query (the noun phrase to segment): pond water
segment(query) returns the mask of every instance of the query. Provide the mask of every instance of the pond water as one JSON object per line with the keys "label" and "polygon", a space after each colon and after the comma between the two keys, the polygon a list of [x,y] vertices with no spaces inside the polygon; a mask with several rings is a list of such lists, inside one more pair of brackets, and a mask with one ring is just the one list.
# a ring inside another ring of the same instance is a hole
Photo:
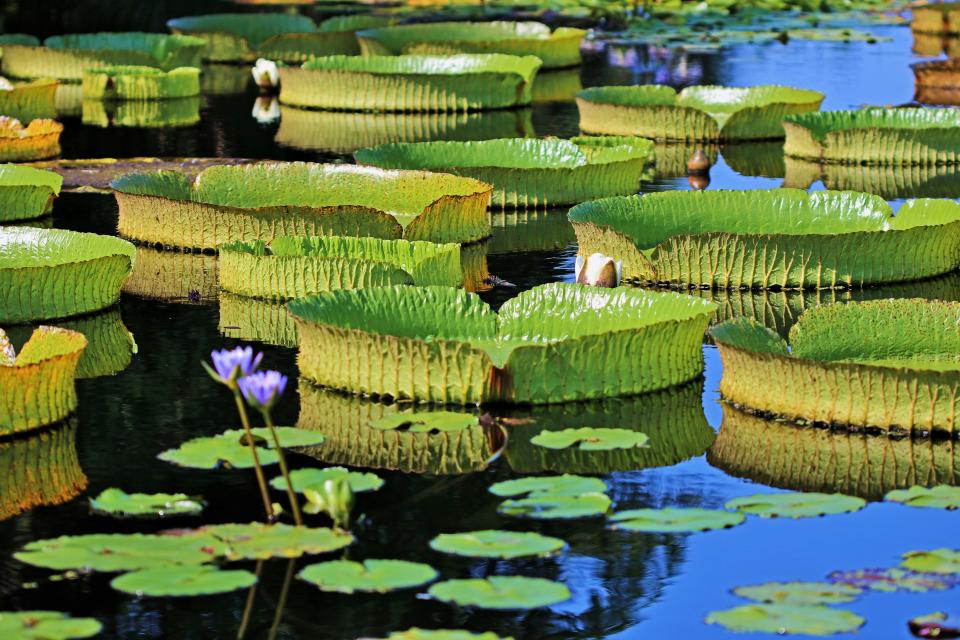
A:
{"label": "pond water", "polygon": [[[246,637],[300,639],[375,637],[413,626],[489,630],[518,638],[726,638],[731,633],[702,623],[707,612],[741,604],[730,588],[767,581],[823,579],[831,570],[895,566],[904,551],[955,546],[960,516],[953,512],[907,508],[875,501],[857,514],[794,521],[753,519],[731,530],[687,535],[632,534],[605,529],[600,521],[533,523],[506,520],[496,514],[497,498],[486,492],[490,483],[516,476],[530,462],[509,450],[481,473],[435,477],[380,471],[387,483],[380,492],[358,496],[358,542],[346,552],[351,559],[402,558],[432,563],[446,577],[521,574],[563,580],[574,596],[562,605],[520,614],[467,611],[405,592],[373,596],[328,595],[294,579],[279,618],[276,614],[289,562],[275,559],[265,565]],[[118,310],[138,349],[121,373],[80,380],[75,452],[87,483],[85,491],[63,505],[37,507],[0,522],[0,610],[53,608],[102,620],[105,638],[235,638],[249,594],[172,600],[131,598],[110,590],[108,577],[97,575],[55,583],[9,556],[31,540],[66,534],[113,531],[156,531],[162,525],[91,517],[86,498],[114,485],[129,491],[184,491],[207,499],[206,522],[246,522],[261,516],[252,472],[184,470],[155,459],[157,454],[192,437],[215,434],[235,424],[232,401],[198,365],[215,348],[237,344],[237,320],[214,299],[164,301],[171,291],[209,293],[213,275],[210,256],[150,254],[155,269],[138,281],[139,295],[125,293]],[[663,399],[656,408],[641,400],[587,407],[574,419],[553,408],[549,419],[575,421],[570,426],[628,426],[660,437],[672,465],[604,475],[617,509],[674,506],[720,508],[728,498],[781,488],[847,492],[876,500],[889,488],[916,483],[956,483],[960,454],[954,442],[908,441],[798,429],[737,414],[717,401],[721,367],[715,348],[705,344],[706,379]],[[825,92],[824,109],[910,102],[913,98],[911,35],[907,27],[869,27],[893,41],[876,43],[797,42],[731,46],[715,53],[657,57],[645,47],[613,47],[588,53],[579,77],[582,86],[655,82],[742,85],[778,82]],[[213,156],[349,162],[350,157],[299,147],[297,135],[281,136],[284,124],[260,125],[250,116],[256,94],[249,88],[236,94],[203,95],[199,123],[192,126],[146,129],[86,126],[78,115],[64,118],[63,157]],[[502,220],[490,245],[489,272],[515,285],[482,293],[494,305],[542,282],[571,281],[576,247],[562,211]],[[439,532],[506,527],[538,531],[568,540],[569,551],[553,559],[495,562],[452,560],[430,551],[426,543]],[[218,2],[161,3],[136,13],[119,6],[114,24],[105,15],[54,14],[48,2],[14,4],[3,20],[5,30],[37,33],[132,28],[161,31],[164,17],[224,9]],[[907,638],[906,620],[939,609],[956,610],[956,592],[915,595],[871,594],[846,607],[867,618],[859,638]],[[710,175],[710,188],[769,188],[783,185],[785,169],[776,143],[722,151]],[[67,194],[57,202],[51,223],[60,228],[115,234],[116,206],[111,195]],[[536,135],[577,135],[577,107],[569,101],[534,106],[530,117]],[[294,424],[302,411],[323,411],[332,400],[315,391],[299,395],[294,384],[277,410],[280,424]],[[871,297],[928,295],[960,300],[960,281],[948,278],[866,294]],[[296,377],[295,349],[259,343],[268,366]],[[687,177],[679,170],[644,183],[644,191],[690,188]],[[768,311],[783,326],[783,304],[797,311],[811,299],[770,297]],[[295,466],[318,465],[311,457],[293,456]],[[162,526],[190,526],[190,519],[174,519]],[[816,175],[802,187],[825,188]],[[885,192],[896,204],[903,193]],[[36,590],[20,587],[39,579]],[[74,477],[72,495],[83,482]]]}

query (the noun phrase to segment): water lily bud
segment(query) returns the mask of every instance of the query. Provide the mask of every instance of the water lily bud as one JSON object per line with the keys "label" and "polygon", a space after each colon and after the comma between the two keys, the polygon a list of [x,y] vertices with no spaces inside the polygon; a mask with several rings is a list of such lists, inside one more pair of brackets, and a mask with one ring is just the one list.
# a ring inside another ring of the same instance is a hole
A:
{"label": "water lily bud", "polygon": [[14,89],[14,85],[7,79],[1,76],[0,77],[0,90],[5,91],[11,91]]}
{"label": "water lily bud", "polygon": [[600,253],[594,253],[585,259],[577,255],[575,267],[576,283],[591,286],[613,288],[619,285],[622,278],[622,263]]}
{"label": "water lily bud", "polygon": [[268,124],[279,119],[281,115],[280,107],[278,99],[274,96],[259,96],[255,101],[252,112],[252,116],[261,124]]}
{"label": "water lily bud", "polygon": [[252,70],[252,74],[255,82],[259,88],[270,90],[279,86],[279,76],[277,64],[270,60],[263,58],[259,58],[256,62]]}
{"label": "water lily bud", "polygon": [[703,150],[698,148],[690,158],[687,163],[688,173],[693,174],[700,174],[708,172],[711,166],[709,158],[706,155]]}

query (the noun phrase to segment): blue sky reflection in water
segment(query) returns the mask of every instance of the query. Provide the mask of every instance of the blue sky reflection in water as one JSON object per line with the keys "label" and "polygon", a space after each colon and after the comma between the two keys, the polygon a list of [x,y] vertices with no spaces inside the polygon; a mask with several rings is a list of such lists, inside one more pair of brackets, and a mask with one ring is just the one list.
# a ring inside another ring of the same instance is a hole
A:
{"label": "blue sky reflection in water", "polygon": [[[304,583],[294,582],[277,637],[289,640],[378,636],[411,626],[487,629],[519,638],[753,638],[701,624],[706,612],[743,603],[728,592],[735,586],[769,581],[819,580],[832,570],[896,566],[903,551],[956,545],[960,514],[875,503],[855,514],[796,521],[755,519],[731,530],[689,535],[634,534],[605,530],[600,522],[517,523],[496,516],[497,499],[485,491],[492,482],[513,476],[505,460],[472,476],[428,478],[385,472],[386,488],[358,500],[364,520],[357,530],[358,543],[347,552],[351,559],[395,557],[434,564],[445,578],[519,573],[565,580],[574,594],[569,603],[520,615],[471,612],[414,597],[416,592],[354,597],[321,593]],[[185,491],[208,499],[207,522],[248,521],[260,515],[252,473],[187,471],[156,460],[154,455],[191,437],[214,434],[234,425],[231,397],[208,379],[198,363],[212,349],[237,343],[219,334],[217,305],[166,303],[124,296],[121,316],[140,346],[131,366],[117,376],[81,381],[77,446],[89,486],[85,495],[61,506],[39,508],[0,523],[0,609],[64,608],[74,614],[95,615],[105,624],[104,638],[233,638],[247,593],[183,600],[133,599],[109,590],[107,577],[97,575],[20,591],[19,583],[47,575],[11,561],[9,553],[30,540],[63,534],[155,530],[156,525],[106,520],[89,515],[85,497],[113,485],[129,491]],[[583,85],[649,82],[664,78],[679,86],[689,83],[743,84],[780,83],[824,91],[826,109],[909,102],[913,96],[909,29],[901,27],[868,27],[894,40],[875,44],[807,42],[736,45],[711,54],[687,54],[683,76],[676,57],[657,65],[645,46],[589,53],[581,73]],[[181,129],[101,129],[82,125],[78,117],[65,119],[64,157],[185,156],[229,156],[342,161],[346,158],[278,146],[273,140],[277,125],[257,125],[250,116],[254,92],[203,98],[201,123]],[[670,506],[718,508],[730,498],[774,488],[722,472],[702,455],[671,467],[612,474],[607,478],[617,509]],[[571,550],[555,560],[475,561],[443,557],[429,550],[427,541],[439,532],[502,527],[537,531],[567,539]],[[907,638],[906,619],[938,609],[956,610],[957,591],[921,595],[868,595],[847,607],[868,620],[858,639]],[[575,247],[490,255],[490,272],[518,286],[483,294],[495,304],[539,283],[571,279]],[[54,226],[110,233],[115,223],[115,205],[109,196],[66,195],[56,204]],[[251,622],[249,638],[266,638],[287,564],[276,560],[268,564]],[[138,27],[161,31],[163,11],[151,6],[140,24],[121,10],[116,27],[105,16],[72,14],[62,31]],[[532,117],[538,135],[575,135],[577,112],[571,103],[537,106]],[[782,176],[750,177],[731,169],[720,155],[708,188],[768,188],[782,185]],[[717,390],[721,369],[715,348],[705,345],[706,373],[703,408],[711,428],[719,429],[722,417]],[[294,350],[263,345],[266,367],[296,376]],[[7,31],[48,31],[52,26],[31,24],[29,2],[5,16]],[[278,423],[294,423],[299,411],[293,384],[275,413]],[[659,176],[645,190],[689,188],[686,176]],[[224,10],[218,3],[173,3],[168,14]],[[863,438],[836,437],[837,452],[857,449]],[[172,526],[189,525],[191,520],[172,520]],[[533,225],[512,232],[537,233]]]}

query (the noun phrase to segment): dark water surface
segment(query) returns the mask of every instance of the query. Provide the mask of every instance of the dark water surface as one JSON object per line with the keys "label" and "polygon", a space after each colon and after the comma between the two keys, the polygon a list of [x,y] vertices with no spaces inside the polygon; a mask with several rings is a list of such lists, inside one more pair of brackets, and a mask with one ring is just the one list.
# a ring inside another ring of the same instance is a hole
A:
{"label": "dark water surface", "polygon": [[[275,637],[310,640],[383,635],[412,626],[488,630],[518,638],[722,638],[734,635],[701,622],[708,611],[743,604],[728,591],[739,585],[768,581],[823,579],[831,570],[895,566],[904,551],[956,546],[960,514],[873,503],[857,514],[796,521],[754,520],[732,530],[690,535],[629,534],[605,529],[600,521],[532,523],[505,520],[496,514],[497,499],[485,491],[492,482],[513,476],[524,461],[508,452],[487,470],[471,475],[434,477],[381,471],[387,483],[379,493],[359,495],[357,511],[365,515],[349,558],[402,558],[432,563],[445,578],[499,574],[535,575],[566,581],[574,597],[563,605],[521,614],[468,611],[418,597],[416,591],[377,596],[327,595],[295,579]],[[209,504],[204,522],[250,521],[261,515],[251,472],[183,470],[155,459],[157,454],[192,437],[213,434],[235,425],[232,400],[209,380],[198,364],[211,350],[239,342],[222,334],[219,302],[160,301],[127,292],[118,309],[138,348],[123,372],[79,381],[76,451],[89,484],[84,492],[63,505],[39,507],[0,522],[0,610],[52,608],[101,619],[105,638],[235,638],[248,593],[174,600],[136,599],[111,591],[103,574],[55,584],[41,580],[47,573],[19,564],[9,556],[28,541],[64,534],[157,530],[159,525],[91,517],[85,498],[113,485],[129,491],[180,491],[203,495]],[[955,483],[960,454],[953,442],[899,441],[793,428],[732,413],[718,402],[719,361],[715,349],[705,345],[706,380],[671,396],[659,414],[641,401],[585,408],[592,418],[567,418],[560,407],[547,417],[574,426],[629,426],[652,433],[674,454],[675,465],[605,475],[617,509],[674,506],[718,508],[732,497],[781,488],[847,492],[878,500],[887,489],[914,483]],[[913,97],[911,35],[906,27],[871,27],[894,40],[878,44],[805,42],[733,46],[716,53],[658,58],[641,46],[589,52],[579,76],[583,86],[664,81],[675,85],[784,83],[824,91],[825,109],[910,102]],[[278,145],[278,125],[259,125],[250,115],[256,95],[249,87],[231,95],[204,95],[198,124],[179,128],[134,129],[85,126],[78,115],[64,118],[63,157],[208,156],[350,161],[348,156],[320,152],[293,134]],[[546,282],[572,280],[574,238],[562,212],[499,219],[488,260],[489,272],[517,285],[481,294],[496,305],[524,289]],[[216,2],[101,2],[95,11],[48,1],[12,4],[0,12],[3,30],[48,34],[65,30],[161,29],[165,16],[230,9]],[[426,543],[437,533],[485,528],[535,530],[567,539],[570,551],[554,559],[501,562],[450,559],[430,551]],[[956,591],[937,595],[868,595],[847,607],[868,619],[859,638],[905,638],[907,618],[941,609],[956,611]],[[766,188],[784,185],[785,167],[776,143],[726,150],[712,170],[710,188]],[[169,278],[145,278],[137,293],[169,298],[193,290],[206,295],[215,284],[211,256],[149,255]],[[52,221],[59,228],[114,233],[117,209],[111,196],[72,193],[58,200]],[[289,563],[277,559],[266,564],[246,638],[268,638]],[[536,106],[522,130],[540,135],[576,135],[577,108],[568,101]],[[727,310],[753,304],[779,330],[816,297],[771,295],[766,300],[728,300]],[[854,295],[960,297],[960,276]],[[267,364],[296,378],[295,349],[260,344]],[[280,423],[295,424],[304,402],[323,402],[317,395],[300,399],[293,384],[278,411]],[[687,177],[678,170],[644,185],[644,190],[689,189]],[[895,202],[917,190],[909,185],[882,193]],[[787,183],[823,188],[818,175],[807,181],[794,174]],[[855,169],[845,180],[867,180],[866,169]],[[22,589],[20,583],[40,579],[39,589]],[[296,455],[298,467],[319,463]],[[173,526],[193,524],[185,519],[168,522]],[[720,438],[706,451],[717,430]]]}

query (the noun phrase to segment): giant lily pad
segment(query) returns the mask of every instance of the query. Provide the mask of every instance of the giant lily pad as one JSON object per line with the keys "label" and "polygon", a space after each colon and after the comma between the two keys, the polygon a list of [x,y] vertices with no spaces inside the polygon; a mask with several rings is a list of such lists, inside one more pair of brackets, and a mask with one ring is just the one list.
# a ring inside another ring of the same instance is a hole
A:
{"label": "giant lily pad", "polygon": [[41,46],[21,44],[4,44],[1,69],[4,75],[21,78],[56,78],[64,80],[80,81],[86,69],[120,65],[139,65],[169,70],[179,67],[199,67],[200,57],[205,41],[195,37],[137,32],[113,32],[109,33],[84,33],[48,37]]}
{"label": "giant lily pad", "polygon": [[861,498],[839,494],[791,492],[787,493],[775,493],[759,494],[732,499],[725,504],[726,508],[738,510],[744,513],[766,518],[789,518],[796,519],[854,512],[863,508],[867,503]]}
{"label": "giant lily pad", "polygon": [[30,542],[14,555],[16,559],[27,564],[59,571],[76,570],[107,572],[129,571],[175,565],[194,565],[212,562],[217,556],[223,554],[223,549],[214,538],[208,535],[175,536],[142,534],[90,534],[41,540]]}
{"label": "giant lily pad", "polygon": [[614,529],[629,531],[667,533],[702,531],[730,528],[742,523],[745,519],[744,514],[737,512],[692,508],[665,508],[661,509],[638,509],[622,511],[611,514],[608,519]]}
{"label": "giant lily pad", "polygon": [[[475,295],[443,287],[397,287],[331,292],[289,303],[290,312],[296,317],[301,341],[299,364],[302,375],[324,386],[359,393],[389,395],[395,398],[438,403],[526,402],[538,404],[637,393],[673,386],[697,376],[702,366],[701,336],[713,305],[678,294],[619,289],[613,290],[555,283],[534,288],[510,300],[496,314]],[[593,356],[598,350],[619,355],[618,365],[607,359],[601,366]],[[332,363],[327,355],[335,351],[345,355]],[[359,358],[367,364],[356,366]]]}
{"label": "giant lily pad", "polygon": [[746,599],[764,603],[795,605],[824,605],[850,602],[857,599],[863,593],[860,588],[841,583],[836,584],[815,582],[772,582],[757,585],[738,587],[733,590],[734,594]]}
{"label": "giant lily pad", "polygon": [[17,119],[5,116],[0,116],[0,161],[7,162],[21,162],[47,159],[60,154],[61,150],[59,139],[63,129],[63,125],[51,119],[37,119],[30,121],[26,127]]}
{"label": "giant lily pad", "polygon": [[[225,468],[236,469],[252,468],[254,465],[245,432],[241,429],[227,431],[212,437],[195,438],[187,441],[177,448],[164,451],[157,456],[161,460],[185,467],[207,469]],[[317,445],[323,441],[324,436],[318,433],[292,427],[276,427],[275,432],[283,448]],[[254,437],[260,465],[270,465],[279,462],[270,431],[266,427],[250,429]]]}
{"label": "giant lily pad", "polygon": [[209,526],[184,534],[184,538],[214,538],[222,548],[222,554],[227,560],[282,558],[298,558],[305,554],[320,554],[338,550],[350,545],[353,541],[353,536],[346,531],[323,528],[315,528],[277,524],[249,523],[251,524],[226,524]]}
{"label": "giant lily pad", "polygon": [[509,499],[502,502],[496,511],[502,515],[539,520],[562,519],[574,519],[596,517],[606,514],[612,503],[611,499],[604,493],[586,493],[578,495],[556,495],[547,493],[526,498],[514,499]]}
{"label": "giant lily pad", "polygon": [[667,140],[734,140],[780,138],[784,136],[784,128],[781,122],[785,115],[818,111],[824,98],[820,92],[774,85],[743,88],[712,86],[687,87],[678,94],[672,87],[660,85],[612,86],[588,88],[577,94],[581,130],[590,133],[616,135],[634,135]]}
{"label": "giant lily pad", "polygon": [[542,557],[554,555],[567,547],[563,540],[533,532],[524,532],[500,530],[483,530],[461,533],[441,534],[430,541],[430,548],[443,553],[474,558],[493,558],[510,559],[533,556]]}
{"label": "giant lily pad", "polygon": [[513,640],[513,638],[502,638],[493,632],[475,633],[463,630],[442,629],[428,630],[414,627],[403,631],[393,632],[382,640]]}
{"label": "giant lily pad", "polygon": [[530,105],[533,80],[541,64],[540,59],[532,56],[523,57],[495,54],[466,54],[453,56],[333,56],[314,58],[304,63],[302,67],[281,67],[280,72],[280,103],[302,107],[364,111],[464,111],[513,107]]}
{"label": "giant lily pad", "polygon": [[441,22],[392,26],[358,31],[357,36],[363,55],[429,54],[434,55],[495,53],[522,56],[536,56],[542,60],[544,69],[574,66],[580,63],[580,43],[587,32],[581,29],[562,27],[552,32],[547,25],[535,22],[516,22],[494,21],[490,22]]}
{"label": "giant lily pad", "polygon": [[960,163],[960,152],[955,150],[960,142],[960,114],[954,109],[910,108],[869,108],[849,111],[836,111],[788,116],[783,123],[786,134],[784,153],[789,156],[819,159],[823,161],[860,164],[890,164],[899,165],[954,164]]}
{"label": "giant lily pad", "polygon": [[460,286],[463,281],[459,245],[359,237],[282,237],[277,237],[268,245],[262,241],[229,243],[220,247],[219,279],[221,289],[245,296],[272,299],[294,299],[332,290],[403,284]]}
{"label": "giant lily pad", "polygon": [[154,494],[135,493],[129,494],[119,488],[107,488],[96,497],[90,499],[90,505],[94,512],[120,517],[162,517],[182,515],[197,515],[202,512],[204,504],[183,493],[169,494],[164,493]]}
{"label": "giant lily pad", "polygon": [[490,193],[488,185],[466,178],[417,172],[384,171],[346,165],[325,165],[299,162],[210,167],[201,172],[193,183],[183,176],[169,172],[127,175],[112,182],[120,209],[118,227],[120,234],[139,240],[173,246],[211,249],[233,240],[269,242],[282,235],[342,235],[445,242],[464,242],[481,239],[490,233],[485,211]]}
{"label": "giant lily pad", "polygon": [[89,69],[84,72],[82,86],[84,100],[153,100],[182,98],[200,95],[200,70],[194,67],[181,67],[165,71],[153,67],[135,66],[111,66]]}
{"label": "giant lily pad", "polygon": [[530,609],[549,606],[566,601],[571,597],[569,589],[562,583],[545,579],[520,576],[493,576],[487,579],[458,579],[438,583],[429,588],[429,594],[435,599],[460,605],[500,610]]}
{"label": "giant lily pad", "polygon": [[19,354],[15,354],[7,335],[0,328],[0,435],[26,431],[57,422],[67,417],[78,406],[74,382],[77,364],[87,344],[86,338],[80,333],[53,327],[41,326],[34,331],[30,338],[23,346]]}
{"label": "giant lily pad", "polygon": [[436,579],[438,575],[436,570],[425,564],[400,560],[366,560],[362,563],[343,560],[336,560],[310,565],[304,568],[297,576],[318,587],[322,591],[352,594],[358,592],[367,592],[384,593],[396,590],[418,587]]}
{"label": "giant lily pad", "polygon": [[960,575],[925,573],[897,568],[869,569],[842,571],[835,571],[828,575],[828,580],[838,584],[848,585],[860,589],[887,593],[898,592],[919,593],[948,590],[960,584]]}
{"label": "giant lily pad", "polygon": [[885,496],[886,500],[903,504],[907,506],[953,510],[960,508],[960,487],[940,485],[929,488],[918,486],[913,486],[908,489],[891,491]]}
{"label": "giant lily pad", "polygon": [[40,118],[54,118],[57,114],[55,103],[55,97],[58,86],[58,82],[48,79],[41,79],[31,82],[15,85],[11,88],[5,89],[0,89],[0,114],[20,120],[27,121]]}
{"label": "giant lily pad", "polygon": [[225,593],[249,587],[256,583],[257,579],[253,573],[245,570],[222,570],[212,566],[198,565],[196,566],[164,566],[139,570],[124,574],[113,579],[110,586],[117,590],[139,596],[164,597],[179,597],[208,595]]}
{"label": "giant lily pad", "polygon": [[[580,256],[598,252],[622,261],[623,278],[678,285],[749,289],[846,287],[924,278],[955,270],[960,264],[960,205],[946,200],[910,200],[896,214],[882,198],[865,194],[827,191],[808,193],[791,188],[762,191],[677,191],[599,200],[575,206],[568,214],[578,238]],[[848,250],[852,243],[862,248],[855,253]],[[908,252],[912,259],[899,259]]]}
{"label": "giant lily pad", "polygon": [[489,490],[492,494],[502,497],[515,497],[519,496],[538,497],[547,495],[560,496],[575,496],[587,493],[604,493],[607,489],[606,482],[597,478],[565,474],[558,476],[531,476],[517,479],[498,482],[490,486]]}
{"label": "giant lily pad", "polygon": [[960,551],[943,548],[926,551],[913,551],[903,554],[904,560],[901,566],[912,571],[943,574],[960,574]]}
{"label": "giant lily pad", "polygon": [[918,6],[912,10],[911,28],[914,32],[936,34],[949,34],[960,33],[960,3],[934,3]]}
{"label": "giant lily pad", "polygon": [[0,635],[7,640],[71,640],[83,638],[89,638],[99,634],[102,629],[102,624],[94,618],[70,618],[64,613],[52,611],[22,611],[18,612],[0,612]]}
{"label": "giant lily pad", "polygon": [[389,144],[357,151],[354,155],[358,163],[389,169],[416,169],[447,172],[484,181],[494,186],[492,205],[503,208],[533,208],[571,204],[604,196],[632,194],[637,192],[644,169],[652,160],[653,142],[640,138],[608,138],[581,137],[570,140],[511,138],[468,142],[446,141]]}
{"label": "giant lily pad", "polygon": [[783,604],[755,604],[742,606],[727,610],[711,612],[706,619],[707,624],[718,624],[732,631],[745,632],[761,632],[774,633],[779,635],[800,634],[823,636],[856,631],[865,623],[864,619],[853,613],[820,605],[812,606],[802,606]]}
{"label": "giant lily pad", "polygon": [[[384,482],[378,475],[368,472],[350,471],[343,467],[329,467],[324,469],[310,468],[298,469],[291,472],[290,477],[294,490],[301,493],[306,491],[315,490],[322,486],[326,481],[343,479],[347,480],[353,493],[359,493],[379,490],[383,486]],[[281,475],[271,480],[271,486],[279,490],[286,490],[286,481]]]}
{"label": "giant lily pad", "polygon": [[628,449],[646,447],[649,437],[645,434],[627,429],[609,428],[584,427],[553,431],[545,430],[530,439],[533,445],[549,449],[559,450],[574,448],[584,451],[606,451],[616,449]]}
{"label": "giant lily pad", "polygon": [[0,322],[19,322],[77,315],[111,306],[119,299],[121,285],[131,271],[136,251],[132,244],[115,237],[61,230],[46,230],[26,228],[0,228],[0,301]]}
{"label": "giant lily pad", "polygon": [[[725,398],[742,405],[780,415],[826,423],[868,426],[896,432],[916,430],[953,430],[960,387],[960,323],[960,303],[916,300],[880,300],[820,307],[807,311],[790,331],[790,345],[769,330],[747,320],[729,321],[710,330],[718,346],[725,373],[719,389]],[[790,393],[769,392],[790,389]]]}

